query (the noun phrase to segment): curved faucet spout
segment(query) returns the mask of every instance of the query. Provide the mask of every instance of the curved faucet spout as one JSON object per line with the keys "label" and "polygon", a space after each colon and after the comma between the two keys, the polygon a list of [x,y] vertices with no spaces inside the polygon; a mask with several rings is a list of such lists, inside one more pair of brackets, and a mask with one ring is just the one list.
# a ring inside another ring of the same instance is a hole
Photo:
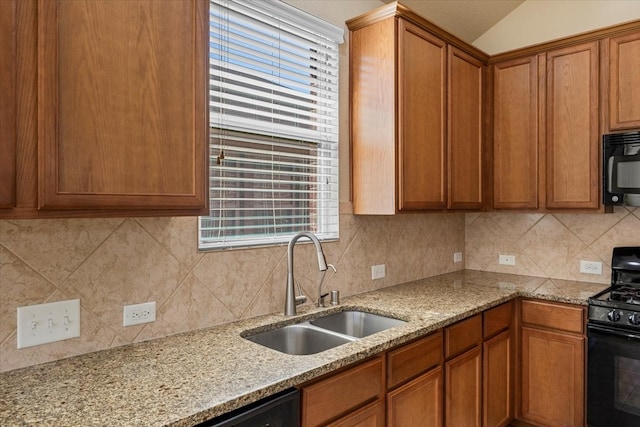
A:
{"label": "curved faucet spout", "polygon": [[288,245],[287,254],[287,280],[285,300],[285,316],[289,316],[296,315],[296,306],[306,300],[306,297],[296,297],[294,290],[294,264],[293,255],[296,242],[301,238],[305,237],[311,240],[315,246],[317,253],[319,270],[324,272],[328,268],[320,242],[315,235],[309,232],[300,232],[292,237]]}

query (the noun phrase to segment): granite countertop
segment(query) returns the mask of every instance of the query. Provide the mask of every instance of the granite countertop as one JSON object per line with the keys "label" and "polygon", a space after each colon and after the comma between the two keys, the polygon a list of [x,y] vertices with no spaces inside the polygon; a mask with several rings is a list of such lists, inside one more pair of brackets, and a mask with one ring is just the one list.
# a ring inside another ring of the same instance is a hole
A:
{"label": "granite countertop", "polygon": [[[469,316],[519,296],[524,296],[584,305],[588,298],[608,286],[598,284],[464,270],[344,298],[340,306],[328,308],[303,307],[295,318],[274,314],[75,357],[0,374],[0,425],[91,425],[182,426],[193,425],[391,348]],[[350,308],[388,315],[406,320],[405,324],[317,354],[304,356],[286,355],[240,338],[242,332],[302,321],[323,314]]]}

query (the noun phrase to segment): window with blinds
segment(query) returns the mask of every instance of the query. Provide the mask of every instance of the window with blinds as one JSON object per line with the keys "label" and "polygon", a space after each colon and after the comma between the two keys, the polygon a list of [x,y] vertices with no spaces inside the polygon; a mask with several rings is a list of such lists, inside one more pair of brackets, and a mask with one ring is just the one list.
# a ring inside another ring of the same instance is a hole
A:
{"label": "window with blinds", "polygon": [[210,0],[210,216],[199,219],[199,249],[215,249],[269,245],[285,243],[298,231],[312,231],[320,240],[338,239],[338,44],[342,42],[343,30],[279,1],[269,0]]}

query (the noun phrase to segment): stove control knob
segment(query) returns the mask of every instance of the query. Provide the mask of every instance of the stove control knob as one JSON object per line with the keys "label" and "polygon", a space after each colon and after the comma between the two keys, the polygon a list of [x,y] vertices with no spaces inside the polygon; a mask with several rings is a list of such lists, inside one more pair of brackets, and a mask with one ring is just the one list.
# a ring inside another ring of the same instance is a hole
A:
{"label": "stove control knob", "polygon": [[609,320],[613,322],[618,322],[621,318],[621,313],[615,310],[611,310],[608,314],[607,316]]}
{"label": "stove control knob", "polygon": [[638,313],[634,313],[630,315],[628,319],[629,324],[636,326],[640,325],[640,314]]}

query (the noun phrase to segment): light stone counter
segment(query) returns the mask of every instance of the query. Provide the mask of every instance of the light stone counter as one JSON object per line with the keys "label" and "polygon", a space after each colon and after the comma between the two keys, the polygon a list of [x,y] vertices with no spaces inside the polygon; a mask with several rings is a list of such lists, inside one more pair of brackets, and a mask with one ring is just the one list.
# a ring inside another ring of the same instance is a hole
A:
{"label": "light stone counter", "polygon": [[[94,353],[0,374],[0,426],[45,425],[78,426],[101,425],[133,426],[192,425],[393,347],[516,297],[524,296],[584,305],[588,297],[604,289],[605,285],[465,270],[341,299],[341,306],[323,309],[307,307],[295,318],[274,314]],[[284,324],[299,322],[318,315],[349,308],[356,308],[407,320],[407,324],[314,355],[302,356],[287,355],[265,348],[240,337],[242,331],[265,329]]]}

